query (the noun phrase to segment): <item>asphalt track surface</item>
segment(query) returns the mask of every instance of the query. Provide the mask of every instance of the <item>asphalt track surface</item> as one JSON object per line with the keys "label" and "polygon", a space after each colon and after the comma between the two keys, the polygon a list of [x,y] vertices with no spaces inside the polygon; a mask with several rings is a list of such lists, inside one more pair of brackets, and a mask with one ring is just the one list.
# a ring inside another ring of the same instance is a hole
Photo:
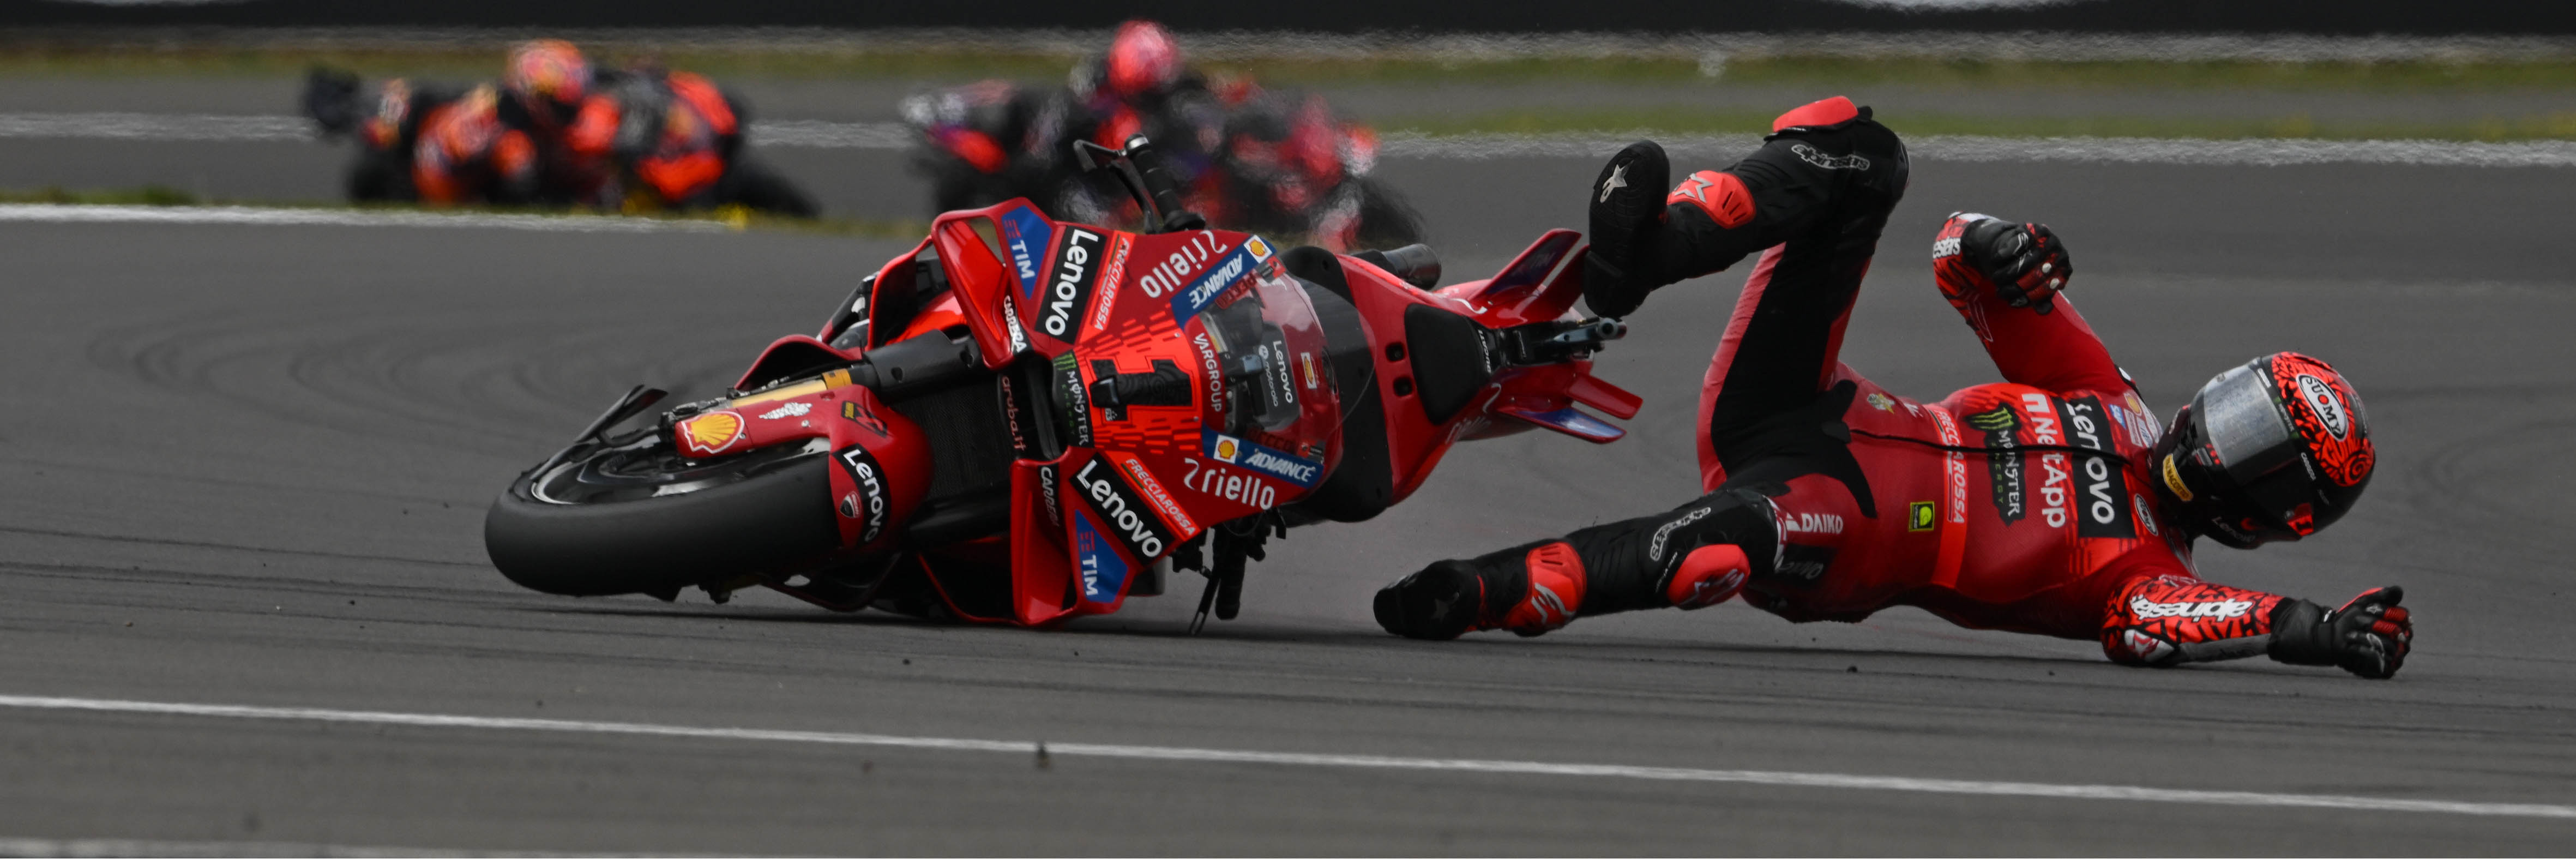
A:
{"label": "asphalt track surface", "polygon": [[[1184,637],[1192,587],[1053,632],[927,625],[883,614],[834,615],[779,597],[566,600],[515,590],[484,562],[479,522],[491,496],[633,382],[711,393],[775,335],[804,330],[898,243],[780,232],[628,235],[383,227],[0,223],[0,569],[0,694],[1319,754],[1363,754],[2568,805],[2576,802],[2576,663],[2565,561],[2576,547],[2569,325],[2576,317],[2576,245],[2564,237],[2576,170],[1947,164],[1924,161],[1846,338],[1845,360],[1892,388],[1928,398],[1993,377],[1970,334],[1931,290],[1923,252],[1940,217],[1958,207],[2052,222],[2076,252],[2076,300],[2166,413],[2210,374],[2261,352],[2291,347],[2335,360],[2362,389],[2384,461],[2366,502],[2338,527],[2300,545],[2201,555],[2207,577],[2331,601],[2378,584],[2405,584],[2420,631],[2415,658],[2389,683],[2258,660],[2156,672],[2110,666],[2094,644],[1960,630],[1908,608],[1855,624],[1789,624],[1741,605],[1592,619],[1538,640],[1489,633],[1438,645],[1386,637],[1367,617],[1375,588],[1425,563],[1677,504],[1693,495],[1691,401],[1740,275],[1720,275],[1660,292],[1599,370],[1648,399],[1629,439],[1604,447],[1536,434],[1460,447],[1419,495],[1374,522],[1296,532],[1251,572],[1243,618]],[[2565,853],[2576,840],[2571,820],[1451,772],[1025,754],[4,707],[0,725],[0,837],[451,849],[788,853]],[[1481,276],[1542,227],[1577,225],[1591,162],[1389,162],[1430,219],[1454,278]],[[905,190],[875,162],[810,165],[816,184]],[[276,188],[310,166],[225,174]]]}

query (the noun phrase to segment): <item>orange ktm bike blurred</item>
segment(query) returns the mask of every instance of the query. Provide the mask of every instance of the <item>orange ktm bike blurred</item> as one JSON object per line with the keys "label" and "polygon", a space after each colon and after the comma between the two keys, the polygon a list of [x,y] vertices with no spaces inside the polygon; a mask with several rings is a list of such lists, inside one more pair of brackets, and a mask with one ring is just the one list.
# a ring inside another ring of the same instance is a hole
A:
{"label": "orange ktm bike blurred", "polygon": [[360,79],[347,72],[318,68],[308,77],[303,109],[326,137],[350,137],[359,149],[346,182],[354,201],[566,206],[638,211],[732,207],[809,218],[819,209],[808,194],[746,151],[744,105],[702,76],[647,67],[605,73],[572,122],[558,129],[514,117],[507,100],[492,98],[492,84],[460,87],[396,78],[378,84],[370,112]]}
{"label": "orange ktm bike blurred", "polygon": [[939,216],[926,240],[869,275],[815,333],[776,340],[723,396],[666,409],[637,429],[612,429],[653,409],[663,392],[636,387],[562,450],[519,476],[488,511],[485,541],[494,566],[518,585],[565,596],[647,593],[669,600],[696,586],[720,601],[739,587],[765,586],[840,612],[875,606],[913,615],[1028,626],[1117,611],[1127,596],[1161,594],[1173,568],[1203,573],[1199,618],[1235,616],[1248,561],[1262,557],[1265,540],[1320,521],[1365,521],[1414,493],[1454,443],[1542,428],[1603,444],[1625,434],[1582,406],[1625,420],[1640,400],[1591,376],[1591,354],[1624,332],[1616,321],[1577,317],[1583,254],[1573,231],[1550,231],[1494,277],[1437,287],[1438,264],[1422,246],[1355,254],[1277,246],[1254,234],[1204,228],[1138,137],[1121,150],[1085,145],[1084,158],[1130,189],[1147,227],[1128,232],[1051,219],[1024,199]]}

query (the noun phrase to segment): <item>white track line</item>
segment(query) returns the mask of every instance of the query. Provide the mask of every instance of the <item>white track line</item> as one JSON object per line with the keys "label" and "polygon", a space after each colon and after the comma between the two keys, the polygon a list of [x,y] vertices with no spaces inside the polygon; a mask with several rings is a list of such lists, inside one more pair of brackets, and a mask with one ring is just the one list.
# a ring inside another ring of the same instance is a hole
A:
{"label": "white track line", "polygon": [[543,215],[273,208],[232,206],[163,206],[53,204],[0,204],[0,222],[89,223],[130,223],[473,228],[586,233],[723,232],[731,228],[714,222],[583,215]]}
{"label": "white track line", "polygon": [[180,841],[96,838],[68,839],[0,837],[0,857],[470,857],[501,856],[522,857],[633,856],[654,854],[600,854],[517,851],[497,852],[299,842],[235,841]]}
{"label": "white track line", "polygon": [[307,120],[293,116],[130,113],[107,112],[99,113],[0,113],[0,137],[96,139],[162,141],[265,141],[308,140],[314,137],[313,125]]}
{"label": "white track line", "polygon": [[[2023,138],[1978,136],[1919,136],[1907,140],[1912,158],[1929,161],[2002,162],[2091,162],[2225,166],[2271,166],[2344,163],[2468,167],[2576,167],[2576,141],[2552,140],[2500,143],[2425,140],[2183,139],[2120,137]],[[1636,131],[1611,133],[1494,134],[1427,135],[1392,131],[1383,137],[1382,156],[1395,159],[1482,160],[1502,158],[1605,158],[1632,140],[1654,137],[1675,155],[1723,157],[1744,153],[1759,143],[1754,135],[1673,135]],[[179,142],[202,141],[284,141],[313,139],[310,126],[296,117],[94,113],[0,113],[0,138],[92,139]],[[913,147],[917,136],[903,123],[783,120],[754,123],[749,137],[757,146],[892,151]]]}
{"label": "white track line", "polygon": [[2007,797],[2100,800],[2251,807],[2286,807],[2562,819],[2576,820],[2576,806],[2407,799],[2343,795],[2194,790],[2111,785],[2058,784],[1766,771],[1365,755],[1270,752],[1181,747],[987,740],[855,733],[707,727],[631,723],[53,697],[0,695],[0,708],[131,713],[245,719],[280,720],[779,742],[973,752],[991,752],[1159,761],[1540,776],[1564,776]]}

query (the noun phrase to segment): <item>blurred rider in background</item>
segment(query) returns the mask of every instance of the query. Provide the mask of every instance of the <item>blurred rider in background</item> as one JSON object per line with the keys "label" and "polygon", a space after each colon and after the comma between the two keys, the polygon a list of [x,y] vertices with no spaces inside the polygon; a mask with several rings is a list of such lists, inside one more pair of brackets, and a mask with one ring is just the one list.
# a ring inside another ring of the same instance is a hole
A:
{"label": "blurred rider in background", "polygon": [[545,176],[539,159],[537,138],[503,120],[499,88],[487,83],[473,88],[457,99],[431,107],[419,125],[411,161],[411,180],[421,203],[433,206],[482,205],[527,205],[538,201]]}
{"label": "blurred rider in background", "polygon": [[2073,274],[2065,246],[2048,227],[1963,213],[1950,216],[1931,248],[1937,285],[1978,336],[2004,379],[1923,403],[1884,390],[1837,360],[1846,322],[1886,221],[1908,184],[1905,146],[1866,109],[1837,96],[1781,115],[1761,147],[1726,169],[1697,172],[1673,186],[1662,148],[1642,141],[1614,156],[1591,188],[1585,303],[1601,316],[1629,316],[1655,288],[1716,272],[1759,253],[1703,383],[1698,449],[1704,496],[1663,513],[1604,524],[1473,558],[1438,562],[1381,590],[1374,611],[1389,632],[1431,640],[1489,628],[1536,636],[1583,616],[1660,607],[1701,608],[1737,597],[1793,621],[1857,621],[1891,605],[1914,605],[1962,626],[2096,640],[2113,662],[2153,667],[2265,655],[2287,664],[2339,666],[2364,678],[2392,677],[2411,648],[2412,625],[2396,586],[2371,590],[2338,607],[2203,581],[2192,563],[2196,537],[2238,549],[2304,538],[2342,518],[2364,491],[2376,464],[2365,412],[2350,383],[2323,360],[2277,352],[2219,374],[2161,429],[2130,379],[2061,291]]}
{"label": "blurred rider in background", "polygon": [[[1077,136],[1111,148],[1123,147],[1126,140],[1139,133],[1148,136],[1185,181],[1204,174],[1221,144],[1228,104],[1242,100],[1249,92],[1218,93],[1207,76],[1189,66],[1173,36],[1159,24],[1145,20],[1131,20],[1119,25],[1107,50],[1076,65],[1067,81],[1070,91],[1087,114],[1084,128],[1074,129]],[[1227,84],[1229,90],[1248,90],[1249,84]]]}

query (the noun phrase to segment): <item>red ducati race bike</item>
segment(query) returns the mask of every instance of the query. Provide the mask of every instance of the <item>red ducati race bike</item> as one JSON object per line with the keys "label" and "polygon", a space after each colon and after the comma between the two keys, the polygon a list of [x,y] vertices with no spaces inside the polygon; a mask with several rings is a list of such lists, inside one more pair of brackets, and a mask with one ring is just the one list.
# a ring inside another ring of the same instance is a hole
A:
{"label": "red ducati race bike", "polygon": [[1425,247],[1341,255],[1310,247],[1280,248],[1253,234],[1206,229],[1154,163],[1141,136],[1122,151],[1080,143],[1090,167],[1114,174],[1137,199],[1151,228],[1131,233],[1051,220],[1023,199],[937,217],[925,242],[869,275],[814,336],[784,336],[766,349],[725,397],[673,407],[646,427],[611,433],[664,396],[638,386],[561,451],[520,476],[488,511],[485,542],[493,564],[516,584],[559,595],[651,594],[667,600],[696,585],[720,602],[738,588],[762,585],[837,611],[877,607],[922,616],[1033,626],[1117,611],[1126,596],[1159,594],[1171,568],[1205,574],[1198,618],[1235,616],[1246,562],[1261,557],[1264,539],[1303,524],[1365,521],[1414,492],[1454,442],[1544,428],[1603,444],[1625,433],[1576,405],[1630,419],[1640,398],[1590,376],[1592,353],[1625,331],[1616,320],[1581,319],[1569,311],[1582,289],[1578,233],[1551,230],[1492,278],[1435,288],[1439,266]]}

